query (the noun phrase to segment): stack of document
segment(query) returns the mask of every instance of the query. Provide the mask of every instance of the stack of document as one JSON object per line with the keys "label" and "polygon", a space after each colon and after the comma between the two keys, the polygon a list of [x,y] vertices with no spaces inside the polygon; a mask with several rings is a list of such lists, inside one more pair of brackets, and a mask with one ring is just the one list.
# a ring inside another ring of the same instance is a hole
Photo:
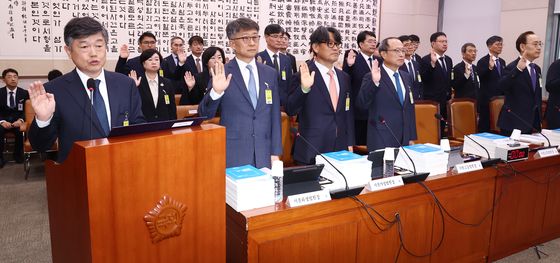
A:
{"label": "stack of document", "polygon": [[[414,162],[417,174],[426,172],[430,173],[430,176],[447,173],[449,154],[441,149],[438,145],[428,144],[414,144],[416,145],[405,146],[403,147]],[[394,165],[411,171],[415,171],[411,161],[403,150],[400,150]]]}
{"label": "stack of document", "polygon": [[244,165],[246,166],[235,167],[226,169],[226,203],[231,207],[237,211],[243,211],[268,206],[274,205],[274,182],[270,174],[270,169],[264,168],[260,170],[250,165]]}
{"label": "stack of document", "polygon": [[[550,141],[551,145],[556,146],[560,146],[560,129],[548,130],[550,129],[543,129],[542,132],[545,136],[547,136]],[[548,146],[547,144],[544,145]]]}
{"label": "stack of document", "polygon": [[[346,177],[349,188],[364,187],[371,179],[371,169],[372,165],[371,161],[367,160],[367,156],[362,156],[345,150],[343,151],[324,153],[323,155]],[[335,168],[328,163],[321,155],[317,155],[315,159],[317,164],[325,164],[321,174],[321,176],[334,182],[325,186],[330,192],[345,189],[346,185],[343,177],[337,172]]]}
{"label": "stack of document", "polygon": [[[485,147],[489,154],[491,158],[496,158],[495,150],[497,145],[507,145],[507,143],[511,143],[513,141],[508,137],[500,135],[485,132],[481,133],[473,134],[469,135],[470,139],[465,136],[464,138],[463,153],[474,154],[486,158],[489,156],[484,149]],[[479,143],[480,145],[476,144],[473,140]],[[479,146],[482,145],[483,147]]]}

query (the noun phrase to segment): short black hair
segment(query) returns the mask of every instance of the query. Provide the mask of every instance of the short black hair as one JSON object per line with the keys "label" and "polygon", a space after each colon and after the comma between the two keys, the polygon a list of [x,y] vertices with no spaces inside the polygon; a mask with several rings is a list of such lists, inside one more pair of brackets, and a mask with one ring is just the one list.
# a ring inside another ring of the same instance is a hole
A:
{"label": "short black hair", "polygon": [[142,42],[144,38],[149,37],[153,38],[156,42],[157,40],[156,36],[152,33],[148,31],[147,31],[143,33],[142,33],[138,40],[138,43],[141,44],[141,42]]}
{"label": "short black hair", "polygon": [[468,47],[472,47],[476,49],[476,48],[475,44],[469,42],[469,43],[462,44],[464,45],[461,48],[461,52],[464,53],[465,53]]}
{"label": "short black hair", "polygon": [[516,41],[516,48],[521,54],[521,50],[520,45],[523,44],[527,44],[527,39],[528,35],[532,35],[536,34],[532,31],[528,31],[524,32],[520,35],[519,36]]}
{"label": "short black hair", "polygon": [[384,51],[388,51],[390,47],[389,44],[389,40],[396,39],[394,40],[399,40],[399,38],[395,37],[389,37],[384,39],[380,42],[379,49],[378,47],[379,52]]}
{"label": "short black hair", "polygon": [[363,30],[365,31],[361,31],[357,36],[357,43],[358,45],[363,42],[364,42],[366,38],[368,35],[373,37],[376,38],[376,36],[374,32],[373,31]]}
{"label": "short black hair", "polygon": [[18,72],[14,69],[12,68],[9,68],[5,69],[2,73],[2,78],[5,78],[8,73],[14,73],[18,76],[19,76]]}
{"label": "short black hair", "polygon": [[254,21],[248,18],[239,18],[237,19],[229,22],[226,27],[226,33],[227,37],[231,40],[234,36],[236,34],[240,31],[243,30],[253,30],[259,31],[259,25]]}
{"label": "short black hair", "polygon": [[182,37],[178,36],[175,36],[171,38],[170,43],[171,43],[175,40],[177,39],[182,40],[180,41],[184,43],[184,39]]}
{"label": "short black hair", "polygon": [[495,43],[498,42],[503,42],[503,38],[499,36],[495,35],[487,39],[486,44],[489,47]]}
{"label": "short black hair", "polygon": [[147,60],[153,56],[155,54],[159,55],[160,63],[163,61],[163,58],[161,54],[155,49],[148,49],[144,51],[143,51],[140,56],[140,63],[142,64]]}
{"label": "short black hair", "polygon": [[54,79],[63,75],[63,74],[60,70],[54,69],[50,71],[49,70],[47,77],[48,81],[50,81]]}
{"label": "short black hair", "polygon": [[267,26],[266,26],[264,31],[264,35],[269,35],[273,34],[284,33],[285,32],[283,28],[278,24],[271,24]]}
{"label": "short black hair", "polygon": [[411,41],[414,42],[420,42],[420,40],[419,36],[415,35],[416,34],[412,34],[410,35],[409,36]]}
{"label": "short black hair", "polygon": [[285,30],[283,34],[289,38],[287,39],[291,39],[291,35],[287,32]]}
{"label": "short black hair", "polygon": [[71,45],[74,40],[84,38],[101,32],[106,44],[108,43],[108,33],[106,29],[96,20],[90,17],[84,16],[86,17],[77,17],[72,19],[65,25],[64,30],[64,40],[66,46],[71,47]]}
{"label": "short black hair", "polygon": [[436,41],[438,37],[443,36],[447,37],[445,33],[443,32],[437,32],[433,33],[430,37],[430,42],[434,42]]}
{"label": "short black hair", "polygon": [[194,43],[197,42],[203,45],[204,45],[204,41],[202,37],[200,36],[197,35],[190,37],[188,41],[188,45],[190,46]]}
{"label": "short black hair", "polygon": [[411,37],[408,35],[402,35],[398,37],[399,40],[404,43],[406,41],[412,41]]}
{"label": "short black hair", "polygon": [[215,52],[220,52],[222,57],[222,63],[225,64],[225,55],[224,50],[218,47],[212,46],[210,47],[209,47],[203,52],[201,56],[202,58],[202,64],[204,68],[207,68],[208,66],[208,61],[217,53]]}
{"label": "short black hair", "polygon": [[314,55],[315,53],[312,48],[313,43],[314,44],[327,43],[330,41],[330,37],[329,33],[333,33],[334,37],[334,41],[338,44],[342,44],[342,38],[340,32],[336,29],[337,28],[320,26],[311,34],[310,39],[310,45],[311,51],[312,51]]}

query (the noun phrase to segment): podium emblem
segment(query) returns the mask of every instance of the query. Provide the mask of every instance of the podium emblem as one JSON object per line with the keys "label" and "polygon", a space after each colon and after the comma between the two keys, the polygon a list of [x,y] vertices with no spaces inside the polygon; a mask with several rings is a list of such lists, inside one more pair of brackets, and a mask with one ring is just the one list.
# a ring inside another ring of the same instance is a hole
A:
{"label": "podium emblem", "polygon": [[154,244],[171,237],[178,236],[181,234],[182,225],[187,209],[186,205],[179,202],[166,195],[164,195],[153,209],[144,216],[145,223],[150,233],[150,236]]}

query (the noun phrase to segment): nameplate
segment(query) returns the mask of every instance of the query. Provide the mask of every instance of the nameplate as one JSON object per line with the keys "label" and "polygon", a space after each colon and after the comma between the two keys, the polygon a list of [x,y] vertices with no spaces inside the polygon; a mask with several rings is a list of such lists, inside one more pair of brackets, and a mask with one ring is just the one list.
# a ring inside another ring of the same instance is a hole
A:
{"label": "nameplate", "polygon": [[187,121],[183,122],[177,122],[172,125],[172,128],[182,127],[191,126],[193,123],[193,121]]}
{"label": "nameplate", "polygon": [[549,147],[551,148],[542,149],[537,151],[537,153],[533,156],[536,158],[544,158],[559,155],[559,153],[556,147]]}
{"label": "nameplate", "polygon": [[197,114],[198,113],[197,109],[192,109],[187,112],[190,114]]}
{"label": "nameplate", "polygon": [[289,207],[297,207],[312,204],[331,200],[330,193],[327,189],[323,190],[288,196],[286,205]]}
{"label": "nameplate", "polygon": [[370,181],[367,185],[366,188],[370,191],[377,191],[395,187],[404,185],[404,183],[401,176],[392,176],[390,177],[382,178]]}
{"label": "nameplate", "polygon": [[483,168],[481,161],[472,161],[474,162],[470,162],[459,164],[457,164],[453,169],[454,172],[458,174],[475,171],[478,170],[482,170]]}

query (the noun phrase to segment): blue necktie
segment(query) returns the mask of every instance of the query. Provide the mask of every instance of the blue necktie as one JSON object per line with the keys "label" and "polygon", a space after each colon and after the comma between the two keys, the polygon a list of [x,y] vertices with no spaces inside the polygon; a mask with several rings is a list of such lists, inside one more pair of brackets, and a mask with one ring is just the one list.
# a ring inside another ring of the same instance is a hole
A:
{"label": "blue necktie", "polygon": [[501,76],[501,67],[499,59],[496,59],[496,61],[495,65],[497,69],[498,75],[500,78]]}
{"label": "blue necktie", "polygon": [[535,65],[534,63],[530,63],[529,65],[530,69],[531,84],[532,84],[533,91],[535,91],[536,87],[537,76],[536,75]]}
{"label": "blue necktie", "polygon": [[445,59],[442,55],[442,57],[440,57],[441,65],[444,73],[447,73],[447,69],[445,61]]}
{"label": "blue necktie", "polygon": [[15,102],[14,93],[15,92],[11,91],[9,93],[9,107],[13,109],[15,108]]}
{"label": "blue necktie", "polygon": [[411,75],[412,75],[413,79],[413,81],[416,81],[416,75],[414,71],[412,66],[412,62],[410,60],[408,63],[408,70]]}
{"label": "blue necktie", "polygon": [[404,100],[404,95],[401,86],[398,72],[395,72],[393,75],[395,80],[397,92],[401,105],[402,105]]}
{"label": "blue necktie", "polygon": [[251,65],[247,65],[247,69],[249,70],[249,75],[248,90],[252,104],[254,109],[256,109],[257,101],[257,95],[256,84],[254,76]]}
{"label": "blue necktie", "polygon": [[95,82],[96,87],[94,91],[93,92],[93,106],[100,123],[102,128],[105,132],[104,136],[108,135],[110,130],[109,125],[107,113],[105,106],[104,100],[99,91],[100,80],[96,79]]}

